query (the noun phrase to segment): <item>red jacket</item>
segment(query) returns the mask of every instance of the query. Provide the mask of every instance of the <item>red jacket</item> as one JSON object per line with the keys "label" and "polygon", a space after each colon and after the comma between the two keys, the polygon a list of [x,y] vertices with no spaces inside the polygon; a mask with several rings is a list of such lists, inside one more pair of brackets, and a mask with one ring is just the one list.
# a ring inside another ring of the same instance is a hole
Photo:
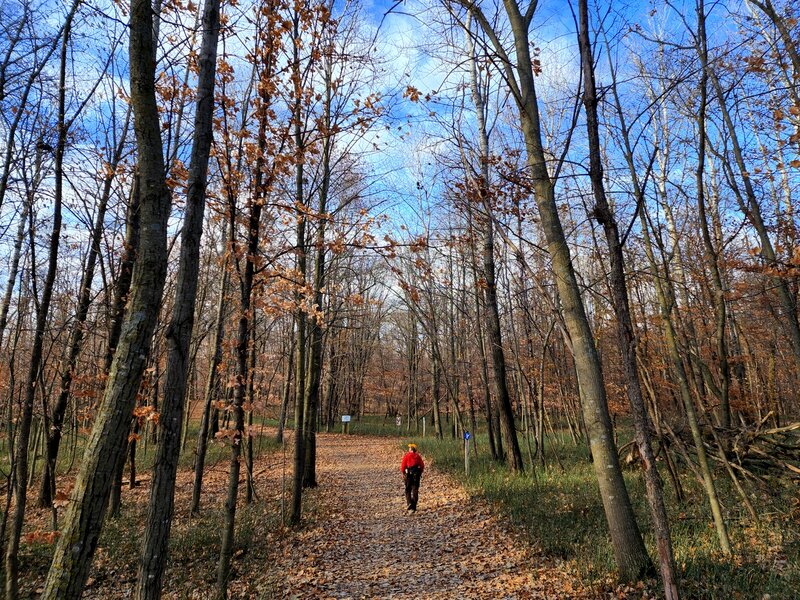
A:
{"label": "red jacket", "polygon": [[418,467],[420,470],[420,472],[424,471],[424,462],[422,458],[418,452],[408,451],[403,457],[400,468],[401,472],[405,473],[405,469],[413,467]]}

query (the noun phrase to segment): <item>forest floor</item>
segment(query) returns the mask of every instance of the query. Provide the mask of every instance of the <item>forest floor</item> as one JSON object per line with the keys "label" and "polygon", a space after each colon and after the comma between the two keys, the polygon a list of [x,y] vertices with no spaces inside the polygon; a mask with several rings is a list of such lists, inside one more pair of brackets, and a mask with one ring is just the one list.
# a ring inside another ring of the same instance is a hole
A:
{"label": "forest floor", "polygon": [[[579,583],[564,565],[535,554],[528,543],[483,501],[469,497],[457,482],[428,463],[422,482],[417,513],[406,514],[399,463],[403,450],[396,439],[322,434],[317,437],[317,474],[320,486],[305,493],[303,525],[293,529],[281,525],[281,499],[290,500],[291,455],[278,452],[263,453],[254,463],[256,502],[237,511],[237,537],[228,595],[233,598],[350,599],[373,598],[477,599],[574,598],[598,597]],[[213,593],[228,462],[222,459],[209,467],[204,483],[203,515],[191,518],[188,512],[192,477],[190,469],[179,470],[169,566],[165,575],[164,598],[211,598]],[[132,598],[139,546],[149,491],[149,473],[143,472],[139,487],[125,491],[123,515],[104,527],[84,599]],[[31,533],[23,545],[22,597],[38,597],[53,546]],[[49,512],[36,510],[28,525],[45,529]],[[243,479],[239,498],[245,493]]]}

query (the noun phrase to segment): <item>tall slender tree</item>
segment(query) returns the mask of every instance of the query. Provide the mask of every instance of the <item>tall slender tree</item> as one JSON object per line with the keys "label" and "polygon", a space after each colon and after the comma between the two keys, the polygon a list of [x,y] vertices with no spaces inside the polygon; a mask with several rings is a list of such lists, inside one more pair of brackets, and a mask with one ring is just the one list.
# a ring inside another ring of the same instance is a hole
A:
{"label": "tall slender tree", "polygon": [[213,133],[214,91],[220,23],[220,0],[206,0],[201,23],[203,32],[200,52],[193,139],[190,162],[184,223],[181,234],[180,260],[172,319],[166,334],[168,352],[163,401],[158,425],[160,430],[146,524],[137,577],[136,597],[142,600],[157,600],[161,595],[162,579],[169,548],[169,536],[174,506],[175,481],[179,458],[184,405],[189,367],[189,348],[193,329],[200,261],[200,244],[204,218],[209,159]]}
{"label": "tall slender tree", "polygon": [[623,579],[636,580],[653,569],[643,542],[622,475],[613,435],[601,365],[581,295],[573,264],[556,203],[555,184],[549,173],[542,139],[540,115],[534,76],[529,31],[538,4],[535,0],[522,7],[514,0],[502,0],[513,38],[513,59],[509,54],[498,33],[479,6],[468,0],[459,0],[459,4],[472,13],[502,65],[503,76],[517,107],[527,155],[527,166],[534,190],[541,226],[544,233],[562,306],[564,319],[574,353],[575,367],[582,400],[583,416],[592,453],[594,466],[618,568]]}

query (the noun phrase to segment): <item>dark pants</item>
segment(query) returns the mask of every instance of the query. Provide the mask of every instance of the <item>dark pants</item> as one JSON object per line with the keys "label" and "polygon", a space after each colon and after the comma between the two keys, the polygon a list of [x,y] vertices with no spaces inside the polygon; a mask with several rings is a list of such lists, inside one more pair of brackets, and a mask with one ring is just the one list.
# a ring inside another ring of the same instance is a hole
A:
{"label": "dark pants", "polygon": [[414,511],[416,510],[418,501],[421,472],[419,468],[408,468],[404,474],[405,484],[405,494],[407,505],[407,509]]}

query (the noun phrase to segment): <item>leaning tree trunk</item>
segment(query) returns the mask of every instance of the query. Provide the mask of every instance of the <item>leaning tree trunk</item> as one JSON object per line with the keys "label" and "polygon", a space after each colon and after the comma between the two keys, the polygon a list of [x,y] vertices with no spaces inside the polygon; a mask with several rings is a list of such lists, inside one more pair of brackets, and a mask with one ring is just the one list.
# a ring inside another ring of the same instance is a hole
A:
{"label": "leaning tree trunk", "polygon": [[82,593],[102,527],[114,471],[123,452],[133,409],[157,320],[167,267],[166,233],[170,207],[170,192],[166,184],[160,122],[155,94],[155,60],[153,32],[153,11],[148,0],[132,0],[130,23],[130,58],[131,98],[138,149],[141,191],[140,218],[141,242],[133,273],[128,309],[101,404],[85,452],[47,578],[42,599],[77,598]]}
{"label": "leaning tree trunk", "polygon": [[663,484],[658,472],[652,447],[652,425],[645,406],[637,364],[636,340],[630,311],[627,284],[624,269],[623,249],[616,220],[607,200],[604,187],[597,107],[598,101],[595,84],[594,59],[589,33],[587,0],[579,0],[579,40],[584,86],[583,100],[586,114],[590,161],[589,172],[596,205],[594,216],[603,227],[610,254],[610,272],[612,301],[617,323],[617,331],[623,365],[627,394],[633,417],[637,443],[642,460],[642,465],[658,554],[665,596],[669,600],[678,600],[679,594],[669,524],[663,498]]}
{"label": "leaning tree trunk", "polygon": [[556,203],[554,184],[550,177],[541,136],[541,126],[530,51],[529,29],[537,3],[530,4],[524,15],[515,0],[504,0],[504,7],[510,23],[514,40],[515,60],[510,59],[488,20],[479,8],[465,0],[460,1],[473,12],[503,61],[507,82],[517,103],[527,155],[527,162],[541,221],[563,310],[565,325],[573,347],[576,373],[581,394],[584,419],[593,458],[593,462],[620,576],[627,580],[636,580],[652,570],[652,565],[643,542],[624,481],[615,444],[604,385],[602,369],[581,295]]}
{"label": "leaning tree trunk", "polygon": [[137,577],[136,597],[140,600],[157,600],[161,594],[162,578],[169,550],[169,536],[174,506],[175,479],[179,460],[184,404],[189,366],[189,349],[193,327],[200,257],[200,244],[203,226],[208,167],[213,131],[212,125],[217,48],[220,25],[220,0],[206,0],[202,19],[203,35],[200,53],[193,140],[190,163],[184,223],[181,235],[180,261],[172,320],[167,331],[168,356],[161,413],[158,425],[161,429],[159,436],[144,536]]}

